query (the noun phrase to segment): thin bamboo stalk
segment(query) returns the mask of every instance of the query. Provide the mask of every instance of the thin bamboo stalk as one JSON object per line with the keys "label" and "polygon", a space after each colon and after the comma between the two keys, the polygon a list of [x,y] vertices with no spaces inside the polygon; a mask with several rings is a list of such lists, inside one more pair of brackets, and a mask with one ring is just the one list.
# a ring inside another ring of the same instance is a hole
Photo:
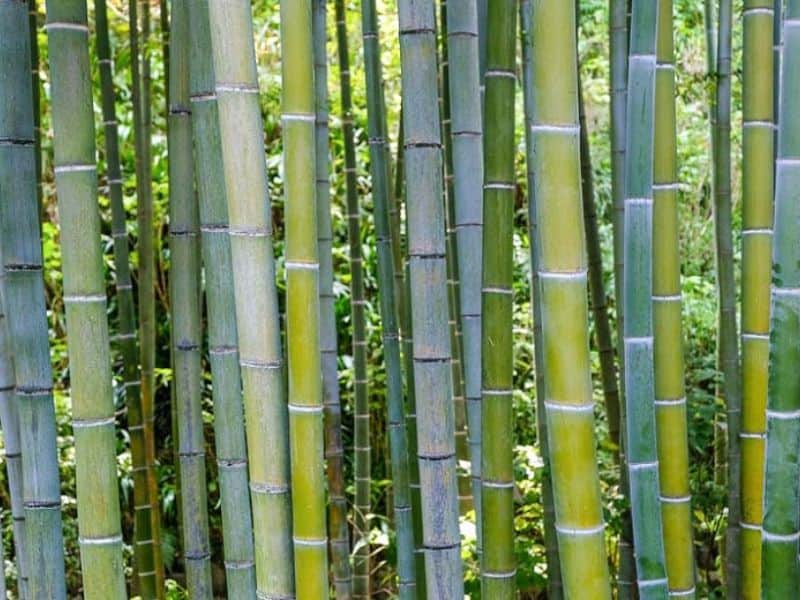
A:
{"label": "thin bamboo stalk", "polygon": [[731,70],[732,0],[721,0],[719,4],[716,75],[716,131],[714,159],[714,194],[718,292],[718,359],[722,380],[718,390],[726,406],[728,511],[728,520],[725,538],[725,578],[729,597],[739,597],[739,562],[740,482],[739,435],[741,415],[741,400],[736,313],[736,296],[733,257],[731,191],[731,152],[730,131],[731,109]]}
{"label": "thin bamboo stalk", "polygon": [[490,2],[487,25],[487,54],[484,105],[484,150],[482,283],[481,374],[481,432],[490,442],[481,445],[481,491],[483,551],[481,565],[481,594],[488,598],[512,598],[515,594],[516,561],[514,555],[513,495],[514,489],[513,456],[513,359],[513,288],[513,220],[515,191],[514,174],[514,104],[516,81],[516,6],[513,0]]}
{"label": "thin bamboo stalk", "polygon": [[580,180],[577,41],[575,23],[575,3],[550,0],[534,0],[531,7],[532,70],[531,91],[533,157],[536,253],[542,348],[544,387],[543,400],[545,413],[561,571],[565,597],[611,598],[604,544],[604,533],[595,447],[593,402],[589,360],[587,282],[587,268]]}
{"label": "thin bamboo stalk", "polygon": [[393,252],[389,209],[390,199],[388,154],[386,150],[387,136],[378,24],[374,0],[363,0],[361,5],[363,42],[368,111],[368,130],[376,238],[378,257],[378,276],[384,357],[387,374],[387,414],[393,486],[393,503],[397,540],[398,593],[401,599],[412,599],[416,597],[412,512],[410,497],[408,443],[403,403],[403,384],[395,289],[395,257]]}
{"label": "thin bamboo stalk", "polygon": [[800,567],[798,556],[798,541],[800,537],[800,503],[798,499],[798,483],[800,476],[798,461],[798,441],[800,437],[800,409],[797,367],[800,354],[797,342],[800,331],[800,276],[798,248],[798,203],[797,190],[800,183],[800,120],[798,116],[798,99],[800,95],[800,0],[787,0],[783,17],[778,124],[778,149],[775,186],[773,255],[767,420],[766,459],[762,545],[761,597],[768,600],[796,596]]}
{"label": "thin bamboo stalk", "polygon": [[654,357],[656,432],[661,493],[661,514],[663,526],[666,569],[670,594],[682,597],[693,597],[695,590],[688,446],[687,413],[684,379],[683,340],[681,322],[681,298],[678,199],[679,186],[676,154],[675,81],[672,0],[659,0],[656,66],[655,113],[658,117],[654,132],[653,209],[653,289]]}
{"label": "thin bamboo stalk", "polygon": [[542,495],[545,549],[547,565],[547,593],[550,600],[559,600],[563,598],[563,591],[557,534],[555,526],[555,512],[547,435],[543,347],[541,315],[541,295],[539,291],[539,257],[535,241],[538,236],[535,185],[536,186],[533,137],[534,112],[532,15],[531,0],[523,0],[520,4],[520,19],[522,54],[522,74],[524,97],[526,160],[526,174],[528,189],[528,229],[530,244],[532,305],[536,402],[537,441],[544,465],[542,471]]}
{"label": "thin bamboo stalk", "polygon": [[289,491],[288,415],[284,388],[281,344],[266,167],[264,160],[263,126],[259,102],[251,6],[248,0],[209,0],[209,8],[225,187],[227,202],[244,406],[248,450],[251,499],[253,510],[257,593],[269,597],[291,597],[294,593],[291,509]]}
{"label": "thin bamboo stalk", "polygon": [[329,133],[327,27],[327,0],[314,0],[313,13],[316,108],[316,158],[317,238],[320,268],[320,337],[322,368],[323,402],[325,409],[325,457],[327,461],[328,496],[328,530],[335,597],[347,600],[352,597],[352,574],[350,562],[350,548],[344,473],[344,453],[342,439],[342,420],[337,361],[337,337],[334,302],[333,231],[331,215],[329,168]]}
{"label": "thin bamboo stalk", "polygon": [[328,599],[327,529],[325,499],[323,408],[319,322],[319,253],[317,243],[315,134],[316,118],[312,13],[312,0],[282,0],[280,13],[282,56],[282,114],[286,225],[286,245],[285,258],[287,285],[286,300],[289,410],[295,574],[295,584],[298,598],[311,599]]}
{"label": "thin bamboo stalk", "polygon": [[123,362],[123,387],[128,415],[128,425],[133,469],[134,549],[134,560],[139,594],[144,598],[154,598],[156,584],[154,571],[149,498],[144,471],[145,462],[141,407],[139,393],[140,384],[136,335],[135,306],[130,272],[130,268],[126,212],[123,203],[123,182],[120,162],[118,128],[115,103],[116,99],[113,81],[113,61],[109,36],[109,27],[106,0],[95,0],[95,12],[97,39],[96,49],[99,65],[102,93],[102,108],[107,171],[106,176],[112,215],[112,232],[116,278],[118,333],[116,338]]}
{"label": "thin bamboo stalk", "polygon": [[763,495],[767,392],[769,360],[769,308],[774,186],[773,177],[774,138],[773,41],[773,0],[749,0],[744,4],[743,89],[742,235],[742,297],[741,320],[742,417],[740,438],[741,452],[741,593],[743,598],[758,598],[761,590],[761,526],[763,518]]}
{"label": "thin bamboo stalk", "polygon": [[126,598],[116,465],[115,420],[103,264],[100,241],[100,220],[96,210],[97,182],[94,129],[88,41],[87,8],[84,0],[50,1],[46,3],[55,155],[54,166],[58,195],[65,305],[68,328],[67,336],[75,444],[77,502],[80,509],[78,520],[84,594],[87,598]]}
{"label": "thin bamboo stalk", "polygon": [[363,262],[361,247],[360,212],[356,175],[357,170],[353,126],[352,99],[349,50],[346,18],[348,14],[343,0],[335,0],[337,44],[341,98],[342,128],[344,144],[344,173],[346,185],[346,205],[348,229],[350,272],[354,405],[354,485],[355,489],[354,510],[354,547],[353,598],[367,598],[370,594],[370,552],[369,539],[371,504],[370,490],[371,484],[371,459],[369,402],[366,359],[367,349]]}
{"label": "thin bamboo stalk", "polygon": [[417,418],[417,443],[427,594],[431,597],[459,598],[463,596],[463,586],[458,515],[454,414],[452,398],[445,249],[445,216],[441,200],[443,191],[442,172],[443,162],[437,87],[435,8],[433,0],[401,0],[398,4],[403,93],[405,162],[407,203],[410,305],[413,340],[413,365]]}
{"label": "thin bamboo stalk", "polygon": [[19,593],[21,597],[43,597],[59,599],[65,597],[63,544],[61,525],[56,425],[53,401],[39,223],[39,203],[37,198],[35,117],[30,72],[31,57],[28,3],[0,0],[0,90],[14,98],[0,103],[0,254],[2,258],[2,293],[3,313],[19,316],[0,323],[0,331],[7,336],[7,347],[14,350],[14,363],[5,365],[1,420],[3,425],[17,558]]}
{"label": "thin bamboo stalk", "polygon": [[626,447],[638,589],[641,598],[667,598],[667,587],[660,507],[659,467],[656,438],[652,288],[653,222],[654,123],[658,8],[657,3],[640,0],[633,0],[632,11],[628,80],[626,143],[624,238],[624,379],[627,427]]}

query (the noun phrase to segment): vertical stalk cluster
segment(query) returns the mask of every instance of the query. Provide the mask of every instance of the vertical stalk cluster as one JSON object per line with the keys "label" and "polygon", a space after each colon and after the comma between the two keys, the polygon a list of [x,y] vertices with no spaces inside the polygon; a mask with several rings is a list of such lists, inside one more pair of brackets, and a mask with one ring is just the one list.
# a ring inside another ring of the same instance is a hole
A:
{"label": "vertical stalk cluster", "polygon": [[481,446],[481,493],[483,550],[481,568],[481,594],[488,598],[511,598],[515,593],[515,582],[513,482],[513,359],[513,220],[515,191],[514,172],[514,105],[516,81],[516,24],[517,8],[511,0],[490,3],[487,26],[487,68],[485,73],[482,297],[481,432],[490,442]]}
{"label": "vertical stalk cluster", "polygon": [[788,598],[796,594],[800,568],[798,560],[798,541],[800,537],[800,520],[798,448],[800,437],[800,379],[797,367],[800,356],[800,346],[796,343],[800,336],[800,256],[798,245],[798,202],[797,191],[800,184],[800,120],[797,115],[800,92],[800,0],[790,0],[786,3],[783,22],[778,121],[778,146],[775,183],[773,255],[767,419],[766,462],[762,543],[762,599]]}
{"label": "vertical stalk cluster", "polygon": [[269,597],[286,597],[294,595],[294,579],[292,541],[292,521],[289,490],[288,414],[283,381],[283,368],[272,240],[271,216],[264,156],[263,126],[259,101],[251,6],[247,0],[209,0],[209,9],[222,160],[228,213],[237,328],[248,451],[250,488],[253,514],[257,594]]}
{"label": "vertical stalk cluster", "polygon": [[774,182],[773,177],[774,136],[773,45],[773,0],[748,0],[744,5],[743,92],[742,231],[742,294],[741,323],[742,415],[740,439],[741,453],[741,591],[744,598],[759,598],[761,586],[761,527],[763,516],[763,493],[767,395],[769,360],[769,311]]}
{"label": "vertical stalk cluster", "polygon": [[[54,166],[58,198],[62,248],[62,263],[66,312],[75,451],[79,534],[84,592],[87,597],[126,598],[116,463],[115,419],[99,215],[97,211],[97,179],[86,1],[82,0],[56,1],[47,2],[47,23],[51,80],[52,116],[55,144]],[[30,392],[49,399],[51,390],[49,380],[46,386]],[[43,550],[31,539],[31,545],[37,555]],[[57,491],[58,474],[50,473]],[[39,592],[31,589],[33,597],[46,597]],[[25,526],[30,533],[33,522],[28,520]]]}
{"label": "vertical stalk cluster", "polygon": [[442,203],[443,185],[443,156],[438,101],[436,51],[435,8],[433,0],[401,0],[398,5],[402,75],[409,268],[408,280],[411,297],[411,323],[413,334],[413,370],[417,417],[417,447],[421,492],[421,507],[427,593],[434,597],[463,597],[463,587],[458,520],[458,496],[456,470],[454,413],[450,367],[450,343],[448,327],[448,296],[445,251],[445,217]]}
{"label": "vertical stalk cluster", "polygon": [[634,0],[632,8],[628,79],[626,139],[624,235],[624,379],[627,427],[625,444],[629,482],[638,589],[642,598],[666,598],[667,586],[660,506],[659,467],[656,441],[653,318],[653,218],[654,130],[658,4],[644,0]]}

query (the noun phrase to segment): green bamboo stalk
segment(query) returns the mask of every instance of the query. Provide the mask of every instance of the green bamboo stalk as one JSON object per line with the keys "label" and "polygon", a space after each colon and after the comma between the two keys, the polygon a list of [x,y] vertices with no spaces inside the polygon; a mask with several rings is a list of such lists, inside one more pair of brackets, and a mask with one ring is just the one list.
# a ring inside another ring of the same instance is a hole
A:
{"label": "green bamboo stalk", "polygon": [[353,127],[351,80],[346,18],[347,14],[344,0],[335,0],[337,43],[341,97],[342,129],[344,144],[344,171],[346,186],[346,202],[351,280],[350,284],[351,296],[354,405],[354,474],[355,488],[354,511],[354,549],[353,598],[367,598],[370,594],[370,553],[369,540],[371,501],[370,494],[371,476],[370,419],[366,360],[367,350],[363,263],[361,248],[360,213],[356,175],[356,163]]}
{"label": "green bamboo stalk", "polygon": [[94,129],[88,41],[87,9],[85,0],[56,1],[50,0],[47,4],[47,23],[50,65],[55,157],[54,162],[59,204],[64,292],[68,329],[67,340],[70,363],[73,427],[75,440],[77,501],[80,508],[78,519],[84,594],[87,598],[126,598],[116,466],[115,421],[103,265],[100,241],[100,222],[96,207],[97,197]]}
{"label": "green bamboo stalk", "polygon": [[228,217],[219,131],[219,122],[212,60],[208,0],[199,0],[189,12],[191,124],[194,142],[195,176],[199,201],[199,213],[208,321],[209,360],[213,379],[214,426],[219,477],[224,555],[228,596],[232,598],[255,597],[255,575],[253,529],[250,498],[248,494],[247,457],[238,350]]}
{"label": "green bamboo stalk", "polygon": [[59,599],[66,597],[55,416],[53,401],[39,223],[39,205],[37,197],[35,123],[30,70],[31,58],[28,3],[4,0],[0,4],[0,88],[16,100],[0,103],[0,251],[3,270],[2,299],[5,311],[18,317],[7,321],[8,347],[14,349],[14,370],[4,375],[13,379],[4,386],[2,423],[5,436],[5,448],[9,466],[9,486],[12,492],[12,508],[21,598],[42,597]]}
{"label": "green bamboo stalk", "polygon": [[725,576],[728,596],[734,598],[739,597],[740,464],[739,455],[739,436],[741,413],[741,405],[736,310],[736,297],[733,258],[732,235],[730,122],[731,116],[731,66],[732,0],[720,0],[716,72],[716,145],[714,155],[714,196],[718,291],[718,359],[722,380],[718,390],[726,406],[728,505],[728,521],[725,539]]}
{"label": "green bamboo stalk", "polygon": [[352,579],[344,472],[344,453],[342,439],[342,413],[338,380],[336,320],[334,302],[333,231],[331,213],[329,169],[329,134],[327,24],[327,0],[314,0],[313,14],[316,106],[316,158],[317,238],[320,268],[320,338],[322,369],[323,401],[325,409],[325,455],[327,463],[328,495],[328,527],[335,597],[347,600],[352,597]]}
{"label": "green bamboo stalk", "polygon": [[257,593],[267,597],[291,597],[294,593],[291,508],[289,494],[288,414],[283,385],[283,366],[274,260],[272,249],[271,214],[264,157],[263,126],[259,101],[251,6],[249,1],[209,0],[209,7],[221,144],[227,202],[235,299],[249,464],[250,485],[254,530]]}
{"label": "green bamboo stalk", "polygon": [[377,250],[383,349],[387,375],[387,415],[393,487],[393,508],[397,540],[398,596],[402,599],[416,599],[412,513],[409,482],[408,443],[403,403],[403,384],[395,289],[395,257],[393,251],[389,209],[390,201],[388,154],[386,150],[387,137],[379,36],[375,0],[362,0],[361,11],[368,113],[368,129]]}
{"label": "green bamboo stalk", "polygon": [[534,150],[532,170],[535,174],[532,201],[535,207],[536,259],[541,330],[544,391],[542,395],[552,480],[561,574],[565,597],[611,598],[605,547],[593,427],[594,423],[588,336],[587,268],[581,196],[578,106],[578,69],[574,3],[551,0],[534,0],[531,7],[532,64],[529,106],[532,110],[530,131]]}
{"label": "green bamboo stalk", "polygon": [[205,447],[202,410],[202,384],[203,374],[201,351],[202,336],[201,311],[199,209],[194,187],[190,93],[190,57],[189,22],[190,8],[186,0],[171,0],[173,42],[168,91],[169,207],[171,331],[174,389],[178,434],[178,447],[181,488],[181,508],[183,545],[187,587],[191,598],[212,598],[212,593],[205,464]]}
{"label": "green bamboo stalk", "polygon": [[800,0],[787,0],[783,17],[778,124],[778,149],[775,186],[774,225],[767,422],[766,462],[762,548],[761,597],[765,599],[789,598],[796,594],[800,568],[798,560],[798,540],[800,536],[800,503],[798,499],[798,480],[800,473],[798,462],[798,441],[800,437],[800,380],[796,369],[800,355],[797,341],[800,330],[800,275],[798,256],[797,188],[800,183],[800,120],[798,116],[798,99],[800,95],[800,69]]}
{"label": "green bamboo stalk", "polygon": [[774,132],[773,49],[773,0],[749,0],[744,4],[743,89],[742,235],[742,293],[741,324],[742,368],[741,477],[741,592],[743,598],[759,598],[761,587],[761,527],[763,516],[763,494],[767,391],[769,359],[769,312],[772,224]]}
{"label": "green bamboo stalk", "polygon": [[39,17],[37,0],[28,0],[30,48],[32,97],[34,122],[34,134],[36,153],[36,167],[37,196],[40,206],[42,205],[42,157],[41,134],[41,96],[40,63],[38,40]]}
{"label": "green bamboo stalk", "polygon": [[656,438],[652,288],[653,222],[654,123],[658,8],[657,3],[634,0],[632,10],[628,79],[626,142],[624,238],[624,379],[627,427],[626,448],[638,589],[641,598],[666,598],[667,590],[661,516],[659,510],[659,467]]}
{"label": "green bamboo stalk", "polygon": [[447,11],[447,38],[448,62],[453,66],[449,71],[449,94],[452,125],[451,130],[453,190],[450,198],[454,208],[453,223],[458,257],[459,300],[464,382],[473,503],[476,515],[478,555],[482,552],[480,493],[481,461],[480,405],[481,399],[480,377],[481,311],[480,297],[482,254],[482,210],[483,160],[477,4],[476,0],[452,3]]}
{"label": "green bamboo stalk", "polygon": [[282,109],[286,224],[287,330],[288,378],[295,568],[297,597],[311,600],[328,598],[327,532],[325,500],[323,409],[319,323],[319,252],[317,246],[315,136],[316,119],[312,14],[312,0],[282,0],[281,5],[282,84]]}
{"label": "green bamboo stalk", "polygon": [[411,328],[413,332],[413,368],[417,418],[417,443],[427,594],[431,597],[459,598],[463,596],[463,588],[458,515],[454,414],[452,398],[445,249],[445,216],[441,201],[443,190],[442,173],[443,159],[438,107],[435,18],[435,6],[433,0],[401,0],[398,5],[402,75],[409,268],[408,280],[411,297]]}
{"label": "green bamboo stalk", "polygon": [[530,0],[523,0],[520,4],[520,22],[522,47],[526,158],[526,177],[528,188],[528,229],[530,244],[531,267],[532,311],[533,322],[537,440],[544,465],[541,490],[543,509],[544,537],[547,567],[547,590],[548,598],[555,600],[563,599],[563,591],[557,534],[555,526],[555,512],[547,435],[545,396],[544,366],[539,279],[538,253],[535,241],[538,235],[535,187],[533,131],[534,117],[533,61],[532,16]]}
{"label": "green bamboo stalk", "polygon": [[513,334],[513,220],[515,191],[514,174],[514,114],[517,10],[512,0],[490,2],[487,25],[487,57],[485,77],[482,285],[481,302],[482,325],[481,378],[481,432],[490,442],[481,445],[481,491],[483,551],[481,565],[481,594],[487,598],[511,598],[515,596],[514,518],[513,429]]}
{"label": "green bamboo stalk", "polygon": [[112,215],[112,232],[116,278],[118,333],[115,338],[122,356],[123,366],[123,387],[128,414],[128,426],[130,439],[134,484],[133,490],[134,518],[134,558],[139,594],[144,598],[155,598],[155,576],[153,564],[150,505],[144,470],[145,462],[141,409],[139,391],[140,386],[134,300],[130,272],[127,219],[123,203],[122,176],[120,165],[118,127],[115,104],[116,98],[113,81],[113,62],[110,43],[106,0],[95,0],[95,10],[97,41],[96,48],[99,65],[102,93],[102,107],[107,170],[107,183]]}
{"label": "green bamboo stalk", "polygon": [[670,595],[682,597],[693,597],[695,592],[691,504],[689,481],[689,461],[681,312],[678,198],[679,186],[676,153],[675,84],[672,0],[659,0],[656,65],[655,102],[656,123],[654,137],[653,202],[653,285],[652,290],[654,341],[655,413],[665,559]]}

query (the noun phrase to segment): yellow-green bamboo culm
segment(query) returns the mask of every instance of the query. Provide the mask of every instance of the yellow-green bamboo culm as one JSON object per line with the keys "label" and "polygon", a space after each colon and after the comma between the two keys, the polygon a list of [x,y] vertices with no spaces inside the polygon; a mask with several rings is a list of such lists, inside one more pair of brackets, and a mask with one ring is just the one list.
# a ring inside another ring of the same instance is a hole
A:
{"label": "yellow-green bamboo culm", "polygon": [[513,223],[515,188],[514,175],[514,103],[516,83],[516,20],[518,9],[514,0],[499,0],[489,4],[487,28],[487,67],[485,75],[482,284],[481,433],[489,442],[481,445],[481,478],[482,535],[481,594],[487,598],[511,598],[515,596],[516,563],[514,553],[514,497],[513,442],[510,433],[513,429],[513,334]]}
{"label": "yellow-green bamboo culm", "polygon": [[272,239],[271,214],[264,157],[263,125],[259,101],[251,6],[248,0],[208,0],[223,169],[227,202],[237,325],[248,453],[250,488],[253,516],[257,594],[266,597],[291,597],[295,594],[289,485],[288,411],[284,392],[283,367]]}
{"label": "yellow-green bamboo culm", "polygon": [[342,413],[338,378],[336,317],[334,302],[333,231],[330,192],[328,65],[327,42],[327,0],[314,0],[313,6],[316,118],[316,168],[317,236],[320,270],[320,335],[323,400],[325,411],[325,452],[328,487],[328,528],[333,584],[336,599],[349,600],[352,596],[352,569],[350,563],[350,549],[346,491],[344,475],[344,454],[342,438]]}
{"label": "yellow-green bamboo culm", "polygon": [[350,271],[350,296],[352,328],[354,428],[353,444],[354,464],[353,471],[355,494],[353,510],[354,535],[353,598],[368,598],[370,594],[370,557],[369,540],[371,501],[370,493],[371,479],[370,418],[367,372],[367,348],[363,264],[361,245],[360,211],[357,184],[349,49],[346,18],[347,12],[344,0],[335,0],[336,33],[339,67],[342,130],[344,147],[344,171]]}
{"label": "yellow-green bamboo culm", "polygon": [[595,447],[593,402],[589,358],[586,250],[581,199],[578,109],[578,69],[574,3],[557,0],[533,0],[531,7],[533,117],[531,127],[535,179],[534,188],[538,289],[534,291],[540,295],[544,384],[544,402],[562,582],[565,597],[611,598]]}
{"label": "yellow-green bamboo culm", "polygon": [[656,60],[655,115],[653,186],[653,283],[652,289],[654,341],[655,412],[665,560],[670,594],[684,598],[693,597],[695,592],[691,503],[689,483],[689,458],[681,315],[681,296],[678,205],[679,191],[676,144],[674,43],[673,38],[673,0],[658,0],[658,23]]}
{"label": "yellow-green bamboo culm", "polygon": [[766,455],[762,544],[761,599],[774,600],[796,596],[800,570],[798,558],[798,541],[800,537],[800,503],[798,499],[798,480],[800,473],[798,462],[798,442],[800,436],[800,385],[797,369],[800,351],[797,341],[800,336],[800,255],[798,244],[798,187],[800,183],[800,48],[800,0],[789,0],[785,5],[783,20],[778,121],[778,147],[775,180],[773,256],[771,303]]}
{"label": "yellow-green bamboo culm", "polygon": [[289,417],[296,597],[311,600],[328,599],[328,548],[326,512],[324,461],[323,404],[319,326],[319,263],[317,241],[315,134],[316,117],[312,13],[312,0],[282,0],[280,13],[282,57],[282,116],[286,222],[287,334]]}
{"label": "yellow-green bamboo culm", "polygon": [[197,0],[189,12],[190,70],[189,86],[195,167],[194,171],[199,203],[199,215],[208,323],[208,359],[211,367],[214,414],[214,432],[220,492],[224,557],[228,598],[245,598],[255,596],[255,575],[253,529],[247,472],[247,457],[240,374],[227,206],[219,131],[219,123],[214,81],[209,23],[208,0]]}
{"label": "yellow-green bamboo culm", "polygon": [[365,73],[368,110],[368,129],[375,227],[378,258],[378,276],[384,360],[386,367],[387,387],[386,396],[393,491],[392,495],[397,547],[398,597],[402,600],[412,600],[417,597],[415,574],[412,512],[409,483],[409,459],[404,406],[401,356],[398,329],[398,314],[395,290],[395,258],[392,242],[390,207],[391,197],[387,145],[385,106],[377,14],[375,0],[362,0],[361,7]]}
{"label": "yellow-green bamboo culm", "polygon": [[[76,462],[76,482],[83,590],[85,598],[126,599],[116,462],[115,417],[99,216],[97,209],[97,174],[95,158],[95,135],[90,72],[87,8],[85,0],[51,1],[47,2],[47,27],[51,82],[52,116],[55,144],[54,168],[58,195],[66,317]],[[32,597],[47,597],[31,589]],[[31,520],[25,524],[30,532]],[[49,384],[45,393],[50,396]]]}
{"label": "yellow-green bamboo culm", "polygon": [[411,325],[413,333],[413,372],[417,415],[416,422],[418,466],[421,492],[422,538],[425,558],[426,590],[429,597],[458,598],[463,597],[463,584],[460,545],[455,433],[450,366],[451,357],[448,324],[448,297],[445,252],[445,217],[443,204],[443,161],[438,102],[435,7],[433,0],[401,0],[398,5],[402,77],[407,215]]}
{"label": "yellow-green bamboo culm", "polygon": [[769,349],[769,322],[773,192],[774,114],[773,0],[747,0],[744,5],[743,22],[743,90],[742,235],[741,377],[742,415],[740,439],[741,455],[741,596],[746,599],[759,599],[761,591],[761,528],[763,516],[763,494]]}
{"label": "yellow-green bamboo culm", "polygon": [[145,470],[144,442],[140,396],[140,384],[134,298],[130,270],[127,218],[123,202],[123,183],[120,161],[118,125],[115,106],[116,96],[113,80],[113,61],[110,42],[107,4],[105,0],[95,0],[95,11],[97,41],[96,46],[102,90],[102,107],[106,161],[107,167],[106,179],[112,215],[111,231],[113,240],[114,263],[116,275],[116,300],[118,320],[118,333],[111,340],[116,340],[123,364],[123,376],[122,389],[128,414],[128,427],[132,463],[134,526],[134,564],[138,585],[138,593],[145,599],[155,598],[156,586],[153,558],[151,515]]}

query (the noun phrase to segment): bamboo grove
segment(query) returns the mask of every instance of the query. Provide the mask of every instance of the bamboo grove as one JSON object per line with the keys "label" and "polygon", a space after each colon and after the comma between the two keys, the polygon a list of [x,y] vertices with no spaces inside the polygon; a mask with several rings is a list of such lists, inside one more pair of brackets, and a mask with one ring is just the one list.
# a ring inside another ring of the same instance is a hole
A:
{"label": "bamboo grove", "polygon": [[[693,4],[665,0],[122,0],[0,0],[0,420],[3,448],[0,596],[24,599],[211,598],[327,599],[794,598],[800,583],[800,0],[707,0]],[[710,290],[701,307],[696,289]]]}

